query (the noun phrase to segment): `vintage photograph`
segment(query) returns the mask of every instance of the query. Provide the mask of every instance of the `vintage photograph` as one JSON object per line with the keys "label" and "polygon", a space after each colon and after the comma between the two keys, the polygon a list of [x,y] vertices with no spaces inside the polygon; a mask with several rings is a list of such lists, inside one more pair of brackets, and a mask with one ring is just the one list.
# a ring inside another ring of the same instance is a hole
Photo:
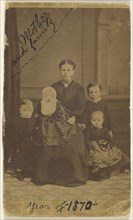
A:
{"label": "vintage photograph", "polygon": [[130,186],[131,174],[130,169],[131,165],[130,156],[130,43],[130,9],[128,5],[99,4],[93,5],[88,3],[82,4],[31,3],[29,4],[20,3],[16,4],[10,4],[6,7],[5,16],[4,89],[4,101],[3,124],[4,177],[3,188],[4,216],[9,217],[89,217],[122,217],[130,215],[130,199],[131,193]]}

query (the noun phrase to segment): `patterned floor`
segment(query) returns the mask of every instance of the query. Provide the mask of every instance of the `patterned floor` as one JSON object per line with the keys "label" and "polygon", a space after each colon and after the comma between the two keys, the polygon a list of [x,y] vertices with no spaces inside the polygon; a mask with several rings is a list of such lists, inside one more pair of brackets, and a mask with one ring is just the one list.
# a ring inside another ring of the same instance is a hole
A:
{"label": "patterned floor", "polygon": [[71,187],[67,188],[67,187],[52,185],[37,186],[33,185],[28,178],[23,181],[20,181],[15,178],[10,171],[5,173],[4,182],[4,207],[6,216],[41,217],[47,217],[45,216],[54,217],[69,217],[81,217],[112,216],[124,216],[129,214],[130,210],[130,173],[124,173],[117,176],[113,176],[109,179],[100,181],[99,182],[93,181],[88,181],[86,185],[73,188]]}

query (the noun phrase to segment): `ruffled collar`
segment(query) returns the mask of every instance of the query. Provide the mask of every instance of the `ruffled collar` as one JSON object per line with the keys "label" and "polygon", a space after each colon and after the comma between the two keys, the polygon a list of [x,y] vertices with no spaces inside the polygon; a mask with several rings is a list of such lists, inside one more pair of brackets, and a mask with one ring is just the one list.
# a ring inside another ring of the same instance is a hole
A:
{"label": "ruffled collar", "polygon": [[64,83],[61,79],[61,82],[66,89],[70,84],[71,84],[72,80],[68,83]]}

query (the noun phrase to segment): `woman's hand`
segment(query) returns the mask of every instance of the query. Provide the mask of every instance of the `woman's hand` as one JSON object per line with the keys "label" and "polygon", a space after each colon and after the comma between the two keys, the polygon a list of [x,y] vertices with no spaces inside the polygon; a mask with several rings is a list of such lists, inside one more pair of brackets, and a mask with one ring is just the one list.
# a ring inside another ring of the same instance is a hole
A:
{"label": "woman's hand", "polygon": [[67,121],[67,123],[71,124],[69,125],[74,125],[76,120],[75,116],[70,117]]}
{"label": "woman's hand", "polygon": [[84,124],[78,123],[79,127],[84,130],[86,127],[86,125]]}

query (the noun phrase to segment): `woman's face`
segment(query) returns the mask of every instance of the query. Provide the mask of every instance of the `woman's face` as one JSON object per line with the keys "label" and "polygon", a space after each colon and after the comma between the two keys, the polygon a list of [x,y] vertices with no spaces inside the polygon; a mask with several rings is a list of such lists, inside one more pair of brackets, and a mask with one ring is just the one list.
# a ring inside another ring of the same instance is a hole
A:
{"label": "woman's face", "polygon": [[63,64],[65,65],[62,65],[60,70],[61,74],[62,80],[64,83],[68,83],[71,82],[73,74],[74,74],[74,70],[72,65],[68,64]]}

